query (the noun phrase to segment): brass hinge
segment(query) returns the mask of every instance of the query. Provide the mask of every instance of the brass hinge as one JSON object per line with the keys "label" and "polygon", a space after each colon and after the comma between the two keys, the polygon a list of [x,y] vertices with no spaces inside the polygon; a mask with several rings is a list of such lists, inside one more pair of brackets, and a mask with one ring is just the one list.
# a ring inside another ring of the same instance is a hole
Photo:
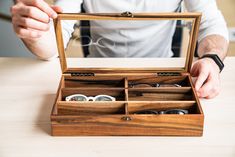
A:
{"label": "brass hinge", "polygon": [[131,12],[127,11],[122,13],[121,12],[121,16],[126,17],[134,17],[134,16]]}
{"label": "brass hinge", "polygon": [[157,76],[180,76],[182,75],[178,72],[159,72],[158,71]]}
{"label": "brass hinge", "polygon": [[93,73],[71,73],[71,76],[95,76],[95,74]]}

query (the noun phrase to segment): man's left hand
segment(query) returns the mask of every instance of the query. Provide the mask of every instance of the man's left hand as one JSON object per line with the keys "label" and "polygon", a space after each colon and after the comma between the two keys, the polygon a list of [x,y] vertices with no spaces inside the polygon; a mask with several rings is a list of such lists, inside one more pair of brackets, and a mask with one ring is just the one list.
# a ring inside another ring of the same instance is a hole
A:
{"label": "man's left hand", "polygon": [[210,58],[203,58],[194,62],[194,63],[191,70],[191,74],[193,77],[197,77],[196,81],[195,82],[195,88],[197,93],[200,98],[205,98],[210,99],[216,97],[219,93],[221,89],[220,74],[220,70],[216,63]]}

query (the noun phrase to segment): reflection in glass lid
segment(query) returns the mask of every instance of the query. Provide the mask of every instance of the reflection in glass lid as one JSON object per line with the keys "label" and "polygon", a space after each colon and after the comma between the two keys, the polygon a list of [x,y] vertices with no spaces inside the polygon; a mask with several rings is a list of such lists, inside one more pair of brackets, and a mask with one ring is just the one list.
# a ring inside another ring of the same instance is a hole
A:
{"label": "reflection in glass lid", "polygon": [[[191,21],[173,20],[149,21],[113,21],[109,20],[103,21],[81,21],[72,26],[72,21],[64,20],[62,22],[64,44],[67,57],[87,57],[91,58],[102,57],[134,58],[146,58],[159,57],[164,58],[184,56],[186,55],[190,37]],[[83,23],[88,23],[86,25]],[[67,28],[70,26],[72,28]]]}

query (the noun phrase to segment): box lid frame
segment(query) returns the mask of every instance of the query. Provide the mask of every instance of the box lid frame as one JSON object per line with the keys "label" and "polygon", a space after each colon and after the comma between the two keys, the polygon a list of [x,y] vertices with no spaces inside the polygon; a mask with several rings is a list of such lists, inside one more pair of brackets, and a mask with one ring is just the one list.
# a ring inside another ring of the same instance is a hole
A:
{"label": "box lid frame", "polygon": [[[130,14],[126,14],[120,13],[122,14],[110,13],[97,13],[93,14],[81,13],[62,13],[58,14],[58,16],[54,21],[54,25],[56,37],[57,44],[59,55],[62,72],[63,74],[74,73],[148,73],[165,72],[188,73],[190,72],[191,67],[196,46],[198,36],[198,32],[201,18],[201,13],[191,13],[187,12],[183,13],[137,13],[133,14],[128,12]],[[67,65],[66,59],[63,39],[62,32],[61,20],[124,20],[141,20],[145,21],[150,20],[192,20],[192,30],[190,38],[186,57],[185,66],[182,68],[173,67],[165,68],[158,68],[160,67],[152,68],[96,68],[68,68]]]}

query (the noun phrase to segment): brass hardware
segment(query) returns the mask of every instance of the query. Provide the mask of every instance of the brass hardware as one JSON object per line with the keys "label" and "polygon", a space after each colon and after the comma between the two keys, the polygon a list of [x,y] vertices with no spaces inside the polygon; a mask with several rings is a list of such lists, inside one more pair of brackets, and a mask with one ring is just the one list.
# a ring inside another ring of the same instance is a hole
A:
{"label": "brass hardware", "polygon": [[131,121],[132,119],[132,118],[128,116],[125,116],[121,118],[122,120],[127,121]]}
{"label": "brass hardware", "polygon": [[161,72],[157,73],[157,76],[181,76],[180,73],[176,72]]}
{"label": "brass hardware", "polygon": [[121,12],[121,16],[126,17],[134,17],[134,16],[131,12],[127,11],[122,13]]}
{"label": "brass hardware", "polygon": [[71,73],[71,76],[95,76],[95,74],[93,73]]}

